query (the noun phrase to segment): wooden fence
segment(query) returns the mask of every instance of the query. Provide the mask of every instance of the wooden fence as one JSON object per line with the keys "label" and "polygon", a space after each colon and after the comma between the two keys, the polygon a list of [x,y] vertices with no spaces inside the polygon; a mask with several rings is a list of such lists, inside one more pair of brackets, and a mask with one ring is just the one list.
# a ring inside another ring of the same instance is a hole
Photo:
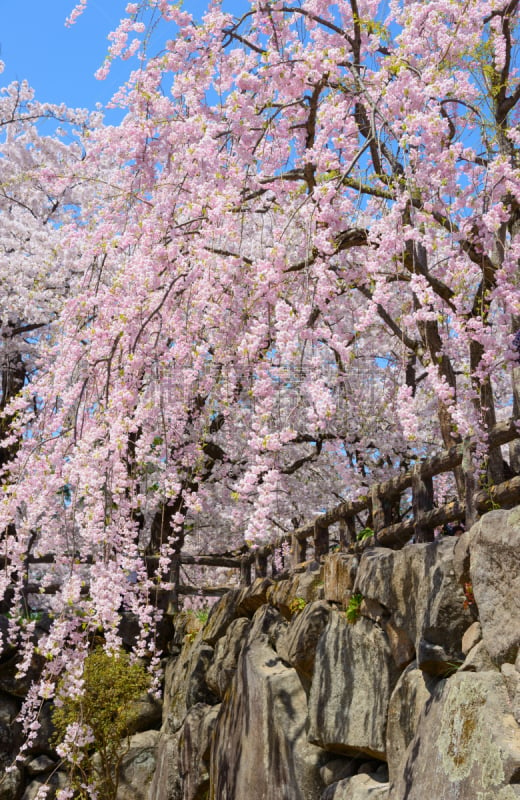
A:
{"label": "wooden fence", "polygon": [[[520,502],[520,474],[494,486],[482,488],[472,465],[473,440],[469,439],[440,454],[420,461],[412,469],[383,482],[374,484],[367,495],[340,503],[272,543],[239,556],[178,554],[171,559],[169,583],[174,586],[168,606],[176,608],[180,596],[220,596],[232,586],[196,586],[181,583],[181,566],[220,567],[239,571],[241,585],[250,585],[253,571],[256,578],[277,574],[281,557],[284,571],[294,569],[311,555],[318,562],[330,549],[332,528],[336,525],[337,531],[334,547],[357,554],[374,545],[398,549],[410,541],[421,542],[433,541],[435,529],[451,522],[463,521],[467,530],[484,512],[497,507],[509,507]],[[465,486],[464,498],[441,505],[435,505],[433,480],[435,476],[453,471],[461,467]],[[511,419],[496,425],[489,434],[488,446],[491,451],[520,438],[520,421]],[[53,563],[54,555],[38,557],[28,554],[27,565]],[[24,590],[25,595],[40,593],[42,588],[27,581]],[[58,584],[45,587],[46,594],[57,592]],[[151,569],[159,556],[146,557]],[[0,568],[8,559],[0,556]],[[403,512],[405,498],[409,508]],[[360,515],[366,515],[362,522]]]}

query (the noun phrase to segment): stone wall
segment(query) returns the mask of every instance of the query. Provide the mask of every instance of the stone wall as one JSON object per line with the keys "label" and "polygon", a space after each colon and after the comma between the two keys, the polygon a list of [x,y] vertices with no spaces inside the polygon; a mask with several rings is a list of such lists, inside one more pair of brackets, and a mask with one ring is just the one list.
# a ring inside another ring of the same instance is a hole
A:
{"label": "stone wall", "polygon": [[[490,512],[468,533],[429,544],[408,545],[398,552],[374,547],[360,557],[339,553],[328,555],[321,566],[311,562],[287,580],[258,579],[251,587],[230,592],[214,607],[206,624],[198,631],[186,628],[190,615],[179,615],[166,664],[162,719],[153,730],[137,733],[123,765],[120,800],[406,800],[514,800],[520,796],[520,508]],[[30,800],[46,774],[30,775],[38,766],[27,763],[18,787],[0,786],[0,800]],[[0,666],[0,743],[7,737],[17,702]],[[359,604],[358,614],[345,614],[353,595]],[[32,760],[45,759],[55,767],[52,753],[41,751]]]}

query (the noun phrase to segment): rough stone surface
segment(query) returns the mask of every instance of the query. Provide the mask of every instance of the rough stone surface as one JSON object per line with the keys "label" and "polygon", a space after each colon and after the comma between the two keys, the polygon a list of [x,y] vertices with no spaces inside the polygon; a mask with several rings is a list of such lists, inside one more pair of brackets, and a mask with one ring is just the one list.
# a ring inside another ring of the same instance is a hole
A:
{"label": "rough stone surface", "polygon": [[262,635],[244,648],[228,695],[223,703],[214,734],[211,756],[210,787],[209,800],[313,800],[320,795],[322,787],[319,770],[324,758],[323,752],[309,743],[306,734],[306,696],[295,670],[284,665],[271,648],[266,636]]}
{"label": "rough stone surface", "polygon": [[218,604],[211,609],[207,623],[203,631],[203,640],[210,645],[214,645],[220,637],[225,634],[231,622],[236,618],[242,615],[238,608],[238,604],[241,594],[241,589],[236,589],[225,594]]}
{"label": "rough stone surface", "polygon": [[409,745],[416,733],[419,720],[425,704],[431,697],[437,680],[420,670],[415,663],[407,668],[399,679],[390,700],[388,711],[387,734],[387,753],[390,781],[396,780],[402,769],[404,756]]}
{"label": "rough stone surface", "polygon": [[386,635],[379,627],[367,619],[361,618],[354,624],[349,624],[343,615],[334,613],[318,643],[313,680],[309,699],[309,740],[328,750],[348,753],[361,751],[384,759],[386,750],[386,720],[389,699],[400,675],[393,660]]}
{"label": "rough stone surface", "polygon": [[24,697],[27,693],[31,685],[40,675],[45,661],[43,657],[36,654],[32,658],[30,666],[26,674],[19,677],[18,672],[19,663],[18,654],[15,654],[0,664],[0,691],[19,697]]}
{"label": "rough stone surface", "polygon": [[226,634],[217,641],[212,662],[208,668],[206,676],[206,681],[209,688],[219,699],[223,698],[235,673],[239,654],[250,626],[249,619],[242,617],[231,621]]}
{"label": "rough stone surface", "polygon": [[202,631],[192,644],[187,643],[178,659],[172,659],[168,662],[165,672],[165,679],[163,709],[163,720],[162,731],[169,733],[175,733],[181,726],[189,709],[197,703],[215,704],[217,700],[206,684],[206,672],[213,656],[213,649],[201,639]]}
{"label": "rough stone surface", "polygon": [[520,506],[512,510],[497,510],[484,515],[478,522],[470,544],[470,573],[473,591],[478,610],[484,644],[493,661],[499,665],[507,661],[514,663],[520,648],[520,615],[519,611],[520,585]]}
{"label": "rough stone surface", "polygon": [[253,614],[259,607],[267,602],[267,592],[269,587],[273,585],[273,581],[268,578],[258,578],[253,581],[251,585],[242,589],[237,599],[238,612],[247,616]]}
{"label": "rough stone surface", "polygon": [[297,670],[299,674],[308,679],[312,678],[317,643],[328,622],[331,611],[330,607],[324,601],[315,601],[305,607],[301,613],[294,617],[284,634],[279,640],[277,649],[278,653],[283,659]]}
{"label": "rough stone surface", "polygon": [[144,694],[135,702],[134,707],[136,714],[129,731],[132,734],[160,727],[162,716],[162,703],[157,700],[147,693]]}
{"label": "rough stone surface", "polygon": [[440,681],[424,708],[417,731],[407,750],[404,768],[391,786],[390,800],[423,800],[427,798],[455,798],[459,800],[515,800],[518,796],[518,779],[520,775],[520,730],[511,713],[504,678],[498,673],[459,673]]}
{"label": "rough stone surface", "polygon": [[328,787],[322,795],[320,800],[387,800],[389,788],[387,783],[383,783],[378,780],[377,776],[365,774],[360,774],[340,781]]}
{"label": "rough stone surface", "polygon": [[357,759],[344,757],[336,757],[327,762],[320,770],[320,775],[324,785],[328,786],[348,777],[351,777],[357,773],[360,762]]}
{"label": "rough stone surface", "polygon": [[449,670],[452,663],[462,661],[461,642],[463,633],[473,621],[470,610],[465,607],[465,598],[461,587],[456,578],[453,563],[454,541],[447,539],[432,543],[408,545],[399,551],[392,551],[385,548],[371,548],[362,555],[354,589],[366,598],[375,599],[392,612],[392,624],[398,630],[403,629],[414,644],[419,667],[434,674],[442,674]]}
{"label": "rough stone surface", "polygon": [[279,610],[286,619],[290,619],[295,614],[292,604],[296,598],[301,598],[306,604],[323,598],[323,568],[313,562],[304,572],[295,574],[289,579],[280,581],[272,586],[267,593],[268,601]]}
{"label": "rough stone surface", "polygon": [[120,771],[120,780],[117,792],[117,800],[155,800],[150,791],[150,787],[157,764],[157,748],[160,735],[158,731],[152,730],[138,733],[130,737],[129,748],[122,760]]}
{"label": "rough stone surface", "polygon": [[[458,670],[464,672],[475,672],[498,671],[498,669],[492,660],[483,642],[480,641],[470,650],[466,658]],[[457,665],[454,665],[454,669],[457,669]]]}
{"label": "rough stone surface", "polygon": [[482,638],[482,629],[479,622],[475,621],[466,631],[463,636],[461,650],[466,657],[470,651]]}
{"label": "rough stone surface", "polygon": [[265,605],[258,609],[254,616],[246,638],[246,643],[249,643],[260,637],[265,635],[273,649],[277,651],[279,641],[284,635],[288,625],[287,621],[277,609],[269,605]]}
{"label": "rough stone surface", "polygon": [[0,800],[16,800],[20,797],[20,793],[22,788],[22,773],[17,769],[11,772],[6,772],[5,767],[9,765],[10,760],[4,763],[0,754]]}
{"label": "rough stone surface", "polygon": [[52,759],[45,755],[40,755],[32,759],[26,764],[25,768],[28,774],[32,776],[46,773],[56,768],[56,762]]}
{"label": "rough stone surface", "polygon": [[325,559],[323,572],[324,590],[324,599],[329,602],[337,603],[344,605],[348,599],[354,585],[355,578],[359,562],[359,557],[339,552],[330,555]]}
{"label": "rough stone surface", "polygon": [[46,778],[36,778],[30,782],[23,793],[22,800],[35,800],[36,796],[42,785],[46,784],[49,788],[48,792],[46,795],[46,800],[54,800],[56,793],[59,789],[65,789],[68,783],[66,775],[60,772],[57,772]]}
{"label": "rough stone surface", "polygon": [[183,784],[183,800],[205,800],[209,787],[209,767],[211,736],[221,706],[207,706],[203,704],[197,704],[190,709],[183,726],[179,742],[179,769],[181,780]]}
{"label": "rough stone surface", "polygon": [[151,781],[149,793],[149,800],[182,800],[182,788],[180,778],[178,763],[178,754],[180,733],[172,734],[161,733],[158,740],[157,745],[156,767]]}
{"label": "rough stone surface", "polygon": [[382,627],[387,635],[393,659],[397,667],[401,669],[409,665],[415,658],[415,646],[413,642],[405,629],[396,625],[394,619],[390,618],[383,621]]}

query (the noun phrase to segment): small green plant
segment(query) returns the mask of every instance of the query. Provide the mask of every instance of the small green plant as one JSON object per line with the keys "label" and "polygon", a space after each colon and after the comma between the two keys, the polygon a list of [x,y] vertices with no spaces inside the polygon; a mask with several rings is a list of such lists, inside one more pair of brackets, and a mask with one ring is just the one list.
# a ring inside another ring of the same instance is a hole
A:
{"label": "small green plant", "polygon": [[199,610],[194,613],[196,617],[202,625],[205,625],[208,619],[209,614],[209,610],[208,608],[204,608]]}
{"label": "small green plant", "polygon": [[290,601],[289,605],[289,609],[292,615],[301,612],[306,607],[307,603],[303,597],[297,596]]}
{"label": "small green plant", "polygon": [[53,743],[68,766],[70,787],[78,800],[89,800],[92,789],[102,800],[116,800],[121,762],[129,747],[129,731],[137,715],[136,702],[149,687],[150,678],[145,669],[140,663],[132,662],[128,654],[123,651],[109,655],[100,646],[90,653],[85,660],[83,675],[83,689],[80,695],[72,690],[66,678],[59,684],[52,718],[55,729]]}
{"label": "small green plant", "polygon": [[355,624],[358,620],[361,614],[361,610],[360,610],[363,599],[363,595],[360,593],[355,593],[350,596],[349,602],[345,613],[347,621],[351,624]]}
{"label": "small green plant", "polygon": [[373,529],[369,527],[365,527],[357,533],[356,537],[356,541],[360,542],[374,535],[374,531]]}

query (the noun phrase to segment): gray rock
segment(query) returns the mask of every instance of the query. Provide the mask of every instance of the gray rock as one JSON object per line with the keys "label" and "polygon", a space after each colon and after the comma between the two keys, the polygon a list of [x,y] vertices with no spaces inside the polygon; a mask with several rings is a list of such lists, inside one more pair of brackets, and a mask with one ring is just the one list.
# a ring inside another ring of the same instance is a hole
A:
{"label": "gray rock", "polygon": [[328,787],[321,796],[320,800],[387,800],[388,796],[388,784],[384,784],[378,781],[376,777],[366,774],[359,774],[341,781]]}
{"label": "gray rock", "polygon": [[302,612],[294,617],[289,626],[279,640],[277,649],[278,653],[283,659],[297,670],[299,674],[310,680],[313,673],[316,649],[318,641],[328,622],[331,611],[330,606],[322,601],[316,601],[307,605]]}
{"label": "gray rock", "polygon": [[225,634],[231,622],[238,617],[243,615],[239,610],[238,604],[241,596],[241,590],[237,589],[226,593],[212,608],[202,634],[204,642],[213,645]]}
{"label": "gray rock", "polygon": [[130,737],[128,750],[122,758],[117,796],[117,800],[156,800],[149,791],[157,763],[157,752],[160,733],[154,730],[137,733]]}
{"label": "gray rock", "polygon": [[318,796],[322,788],[319,770],[326,755],[307,741],[306,730],[306,696],[295,670],[284,665],[270,646],[267,636],[263,635],[245,646],[240,656],[236,674],[222,706],[213,736],[210,776],[209,800],[310,800]]}
{"label": "gray rock", "polygon": [[284,634],[288,625],[287,621],[277,609],[270,605],[266,605],[259,608],[253,617],[251,625],[246,638],[246,643],[249,643],[262,636],[266,636],[270,645],[274,650],[278,650],[278,644],[280,639]]}
{"label": "gray rock", "polygon": [[520,724],[520,674],[514,666],[508,663],[504,663],[500,669],[505,681],[508,694],[511,704],[513,715],[517,723]]}
{"label": "gray rock", "polygon": [[183,800],[178,761],[178,756],[180,733],[172,734],[161,733],[159,737],[157,745],[156,768],[150,785],[149,796],[149,800]]}
{"label": "gray rock", "polygon": [[341,780],[357,774],[360,761],[353,758],[337,757],[327,762],[320,770],[320,775],[324,785],[328,786]]}
{"label": "gray rock", "polygon": [[26,674],[18,677],[19,657],[16,653],[8,659],[0,663],[0,691],[22,698],[25,697],[31,685],[40,677],[45,661],[44,657],[37,654],[34,654]]}
{"label": "gray rock", "polygon": [[402,669],[415,660],[415,646],[405,628],[397,626],[392,616],[388,619],[383,620],[382,626],[387,636],[394,661],[397,667]]}
{"label": "gray rock", "polygon": [[207,706],[203,704],[197,704],[190,709],[183,725],[179,742],[180,755],[179,760],[179,768],[183,789],[183,800],[203,800],[209,788],[209,765],[211,738],[219,711],[221,706]]}
{"label": "gray rock", "polygon": [[437,680],[420,670],[415,663],[408,667],[400,677],[391,697],[388,710],[387,733],[387,752],[389,776],[391,781],[395,781],[402,769],[404,756],[409,745],[416,733],[419,719],[425,704],[431,697]]}
{"label": "gray rock", "polygon": [[484,644],[493,661],[499,666],[506,661],[514,663],[520,648],[520,614],[519,609],[520,587],[520,507],[510,510],[501,510],[493,511],[483,516],[476,525],[470,544],[470,573],[473,591],[478,610]]}
{"label": "gray rock", "polygon": [[162,730],[166,733],[175,733],[181,726],[189,709],[197,703],[215,704],[217,699],[210,690],[206,683],[206,673],[213,656],[213,649],[203,641],[201,632],[193,642],[186,643],[178,659],[172,659],[168,661],[165,672],[164,698],[163,703],[163,721]]}
{"label": "gray rock", "polygon": [[36,778],[27,785],[21,800],[34,800],[42,786],[45,785],[49,787],[48,793],[46,795],[46,800],[54,800],[57,791],[63,789],[67,788],[68,784],[67,776],[61,772],[55,772],[47,778]]}
{"label": "gray rock", "polygon": [[295,599],[301,598],[306,604],[323,599],[324,592],[323,583],[323,567],[319,568],[317,564],[312,564],[310,568],[303,572],[294,574],[289,579],[280,581],[273,585],[268,591],[267,596],[270,603],[277,608],[284,617],[289,620],[296,613],[293,604]]}
{"label": "gray rock", "polygon": [[[456,577],[453,565],[454,540],[447,539],[432,543],[409,545],[398,551],[393,551],[383,548],[371,548],[362,555],[354,589],[365,597],[376,600],[391,612],[391,623],[396,631],[405,631],[409,641],[414,644],[420,668],[435,674],[442,674],[449,670],[452,662],[462,662],[461,642],[463,633],[473,621],[471,613],[465,606],[465,597]],[[403,663],[406,657],[394,647],[397,662]]]}
{"label": "gray rock", "polygon": [[267,602],[267,593],[269,589],[273,584],[272,580],[268,578],[258,578],[253,581],[251,585],[243,588],[238,596],[237,601],[238,613],[245,615],[252,615],[261,606]]}
{"label": "gray rock", "polygon": [[6,767],[9,766],[9,759],[4,763],[0,754],[0,800],[17,800],[20,796],[22,788],[22,775],[19,769],[17,767],[12,771],[7,772]]}
{"label": "gray rock", "polygon": [[482,638],[482,629],[479,622],[475,621],[465,632],[462,639],[462,652],[466,657],[470,651]]}
{"label": "gray rock", "polygon": [[250,626],[250,621],[243,616],[231,622],[226,634],[217,641],[215,648],[213,660],[207,669],[206,682],[211,691],[221,700],[229,686],[231,679],[235,673],[239,654]]}
{"label": "gray rock", "polygon": [[514,800],[520,769],[520,729],[511,714],[504,678],[498,672],[458,673],[440,682],[435,689],[431,700],[426,703],[416,733],[407,750],[404,767],[391,787],[389,800],[423,800],[427,798],[456,798],[462,800]]}
{"label": "gray rock", "polygon": [[128,732],[132,734],[160,727],[162,716],[162,702],[156,699],[147,693],[145,693],[134,703],[133,707],[136,713]]}
{"label": "gray rock", "polygon": [[44,774],[53,770],[57,766],[55,761],[46,755],[40,755],[28,761],[28,762],[25,766],[27,773],[31,776]]}
{"label": "gray rock", "polygon": [[379,626],[362,617],[356,624],[349,624],[343,614],[332,611],[328,625],[318,643],[314,671],[309,700],[309,741],[331,751],[356,754],[360,751],[384,759],[386,750],[386,723],[388,703],[399,676],[386,636]]}
{"label": "gray rock", "polygon": [[460,666],[454,663],[454,671],[469,672],[475,672],[498,671],[498,669],[492,660],[483,642],[480,641],[470,650],[464,662]]}

